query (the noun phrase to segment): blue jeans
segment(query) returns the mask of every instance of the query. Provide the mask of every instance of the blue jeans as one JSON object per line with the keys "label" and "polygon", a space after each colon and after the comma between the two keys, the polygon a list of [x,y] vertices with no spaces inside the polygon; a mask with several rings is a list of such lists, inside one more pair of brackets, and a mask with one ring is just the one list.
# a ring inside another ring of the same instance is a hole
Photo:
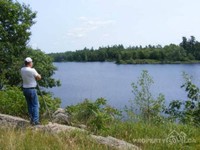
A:
{"label": "blue jeans", "polygon": [[25,96],[28,108],[29,116],[30,114],[31,123],[36,124],[40,123],[39,122],[39,103],[36,89],[25,89],[24,87],[23,91],[24,95]]}

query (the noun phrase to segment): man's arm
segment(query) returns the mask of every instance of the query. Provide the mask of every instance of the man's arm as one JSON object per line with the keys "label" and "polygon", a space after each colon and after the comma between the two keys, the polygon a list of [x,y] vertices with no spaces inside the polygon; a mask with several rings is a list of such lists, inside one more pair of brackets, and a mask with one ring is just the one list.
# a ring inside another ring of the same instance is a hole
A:
{"label": "man's arm", "polygon": [[37,80],[41,80],[41,75],[39,74],[35,76],[36,81]]}
{"label": "man's arm", "polygon": [[33,67],[33,73],[35,77],[36,80],[41,80],[41,76]]}

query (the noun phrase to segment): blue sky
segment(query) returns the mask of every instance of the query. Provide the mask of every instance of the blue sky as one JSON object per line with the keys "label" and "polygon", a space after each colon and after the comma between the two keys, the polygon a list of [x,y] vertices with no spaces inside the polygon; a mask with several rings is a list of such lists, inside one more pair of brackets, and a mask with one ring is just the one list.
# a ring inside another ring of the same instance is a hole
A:
{"label": "blue sky", "polygon": [[32,34],[29,44],[34,48],[38,48],[47,53],[54,52],[74,51],[86,47],[90,48],[92,47],[97,48],[100,46],[104,46],[118,44],[123,44],[124,46],[135,45],[142,45],[144,46],[150,44],[155,45],[159,44],[164,45],[172,43],[179,44],[181,41],[182,36],[190,37],[192,34],[200,41],[200,0],[56,0],[58,1],[50,0],[44,0],[40,1],[32,0],[17,0],[21,3],[29,4],[33,11],[37,11],[37,17],[36,19],[37,23],[31,28]]}

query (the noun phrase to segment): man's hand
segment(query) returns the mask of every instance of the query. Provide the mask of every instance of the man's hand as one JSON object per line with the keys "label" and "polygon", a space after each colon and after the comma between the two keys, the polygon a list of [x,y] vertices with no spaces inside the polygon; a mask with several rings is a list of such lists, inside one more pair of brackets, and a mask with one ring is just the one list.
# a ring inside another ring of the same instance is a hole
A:
{"label": "man's hand", "polygon": [[41,80],[41,75],[39,74],[34,78],[37,80]]}

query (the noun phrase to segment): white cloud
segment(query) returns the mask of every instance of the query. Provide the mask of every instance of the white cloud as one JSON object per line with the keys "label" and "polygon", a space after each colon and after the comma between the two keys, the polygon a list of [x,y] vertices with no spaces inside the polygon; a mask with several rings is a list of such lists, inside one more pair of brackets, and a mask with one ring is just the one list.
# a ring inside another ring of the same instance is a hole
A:
{"label": "white cloud", "polygon": [[80,25],[81,26],[73,28],[68,31],[67,36],[73,37],[76,38],[81,38],[87,36],[87,34],[95,30],[106,27],[115,23],[115,21],[113,20],[105,20],[93,19],[89,19],[83,16],[81,17],[79,17]]}

